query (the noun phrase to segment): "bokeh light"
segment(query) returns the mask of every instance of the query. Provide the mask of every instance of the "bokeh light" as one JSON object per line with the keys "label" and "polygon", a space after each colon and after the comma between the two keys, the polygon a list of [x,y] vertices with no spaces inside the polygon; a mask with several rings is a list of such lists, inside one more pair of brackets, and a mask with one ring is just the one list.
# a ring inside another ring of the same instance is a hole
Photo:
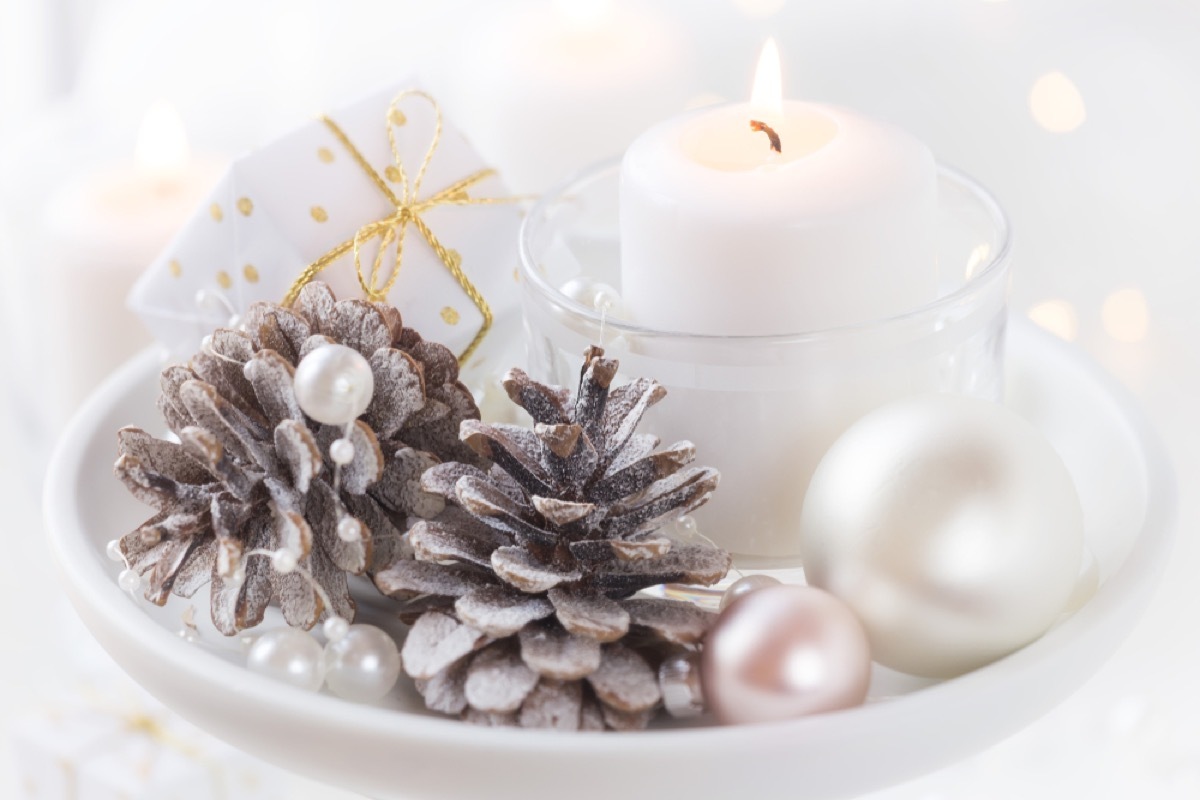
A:
{"label": "bokeh light", "polygon": [[1073,82],[1061,72],[1055,71],[1038,78],[1032,86],[1029,97],[1029,108],[1036,123],[1046,130],[1055,133],[1068,133],[1078,128],[1086,119],[1086,109],[1081,93]]}
{"label": "bokeh light", "polygon": [[1149,312],[1145,295],[1138,289],[1130,287],[1112,291],[1105,300],[1102,307],[1102,323],[1105,331],[1114,340],[1124,343],[1135,343],[1145,340],[1149,330]]}
{"label": "bokeh light", "polygon": [[1035,324],[1066,341],[1073,341],[1078,337],[1079,325],[1077,312],[1072,304],[1063,300],[1049,300],[1034,305],[1028,310],[1027,315]]}

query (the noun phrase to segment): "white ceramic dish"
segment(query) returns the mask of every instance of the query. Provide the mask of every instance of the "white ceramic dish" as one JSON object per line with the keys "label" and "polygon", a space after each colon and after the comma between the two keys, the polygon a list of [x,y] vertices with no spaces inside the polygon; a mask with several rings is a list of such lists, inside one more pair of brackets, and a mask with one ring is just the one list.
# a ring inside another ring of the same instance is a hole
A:
{"label": "white ceramic dish", "polygon": [[69,594],[89,629],[131,676],[183,716],[233,744],[291,770],[376,798],[474,798],[536,800],[544,798],[687,797],[822,798],[847,797],[915,777],[985,748],[1033,721],[1082,685],[1131,630],[1168,558],[1175,501],[1172,471],[1151,428],[1126,393],[1071,347],[1024,324],[1015,324],[1010,338],[1009,403],[1046,432],[1063,455],[1078,485],[1085,509],[1088,542],[1100,566],[1102,586],[1088,603],[1035,643],[997,663],[954,680],[927,687],[877,675],[870,703],[854,710],[770,725],[660,729],[638,734],[563,734],[480,728],[428,715],[403,680],[385,707],[366,707],[280,685],[243,669],[237,642],[222,642],[210,631],[202,632],[200,645],[179,638],[181,600],[159,609],[131,601],[115,584],[119,567],[105,558],[105,543],[130,529],[148,514],[111,476],[116,429],[131,422],[156,430],[157,359],[149,352],[129,363],[99,390],[75,419],[50,467],[46,489],[49,535]]}

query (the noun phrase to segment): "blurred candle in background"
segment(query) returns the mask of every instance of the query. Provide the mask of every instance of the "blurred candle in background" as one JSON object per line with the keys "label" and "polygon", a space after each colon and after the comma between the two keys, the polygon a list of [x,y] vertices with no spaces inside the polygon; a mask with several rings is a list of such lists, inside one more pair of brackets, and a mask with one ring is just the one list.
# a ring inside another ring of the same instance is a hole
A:
{"label": "blurred candle in background", "polygon": [[125,297],[139,274],[165,247],[220,176],[220,161],[191,156],[182,120],[171,106],[159,103],[147,110],[138,133],[132,162],[116,163],[85,173],[67,182],[47,200],[42,220],[45,258],[41,284],[45,291],[47,379],[53,383],[50,413],[54,424],[60,424],[102,378],[152,339],[125,305]]}
{"label": "blurred candle in background", "polygon": [[619,155],[643,129],[673,110],[682,108],[688,96],[690,72],[682,31],[647,7],[607,0],[557,0],[526,5],[521,13],[513,13],[507,3],[495,18],[477,18],[455,57],[456,64],[444,70],[446,106],[483,156],[497,168],[510,188],[519,193],[540,193],[576,171],[598,160]]}

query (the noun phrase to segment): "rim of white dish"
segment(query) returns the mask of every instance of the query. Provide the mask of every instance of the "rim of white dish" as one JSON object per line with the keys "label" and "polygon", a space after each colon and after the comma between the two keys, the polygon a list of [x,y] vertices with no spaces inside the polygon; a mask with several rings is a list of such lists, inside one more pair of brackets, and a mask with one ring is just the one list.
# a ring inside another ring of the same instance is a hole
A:
{"label": "rim of white dish", "polygon": [[[650,739],[658,749],[693,748],[707,742],[732,746],[751,745],[765,733],[802,736],[810,733],[839,738],[873,723],[912,719],[930,698],[952,704],[991,684],[998,674],[1017,675],[1048,666],[1065,646],[1094,634],[1104,618],[1113,613],[1140,613],[1167,562],[1173,537],[1176,492],[1173,474],[1163,446],[1129,393],[1087,358],[1081,366],[1106,390],[1127,421],[1145,460],[1147,487],[1145,517],[1129,555],[1084,607],[1040,639],[1013,654],[971,673],[900,696],[837,712],[787,721],[738,726],[651,730],[631,734],[591,733],[570,734],[532,730],[473,726],[454,719],[355,704],[327,695],[309,693],[272,680],[183,642],[138,608],[105,570],[111,563],[88,537],[76,503],[61,501],[73,497],[84,467],[85,449],[78,444],[160,360],[156,351],[150,349],[124,365],[98,389],[71,422],[54,453],[47,474],[44,501],[49,543],[63,576],[77,595],[76,599],[110,618],[121,636],[160,659],[163,668],[204,684],[234,687],[240,703],[253,705],[265,712],[294,716],[302,704],[304,718],[331,729],[349,727],[360,733],[415,739],[433,743],[530,754],[581,753],[627,754],[646,746]],[[1070,346],[1048,334],[1036,333],[1042,347],[1069,350]]]}
{"label": "rim of white dish", "polygon": [[542,227],[548,224],[546,210],[570,197],[572,191],[604,178],[620,168],[621,160],[617,158],[598,162],[573,174],[550,189],[534,203],[522,220],[518,237],[518,264],[521,276],[552,304],[569,309],[573,313],[622,334],[656,338],[733,341],[749,344],[775,345],[854,336],[935,316],[966,302],[974,295],[986,292],[995,282],[1004,280],[1011,265],[1012,235],[1010,222],[999,202],[980,182],[954,167],[937,162],[938,181],[947,181],[970,195],[986,215],[994,228],[999,244],[981,269],[952,291],[920,306],[884,318],[829,328],[770,335],[705,333],[667,330],[608,316],[565,295],[548,281],[535,267],[537,260],[533,252],[533,240]]}

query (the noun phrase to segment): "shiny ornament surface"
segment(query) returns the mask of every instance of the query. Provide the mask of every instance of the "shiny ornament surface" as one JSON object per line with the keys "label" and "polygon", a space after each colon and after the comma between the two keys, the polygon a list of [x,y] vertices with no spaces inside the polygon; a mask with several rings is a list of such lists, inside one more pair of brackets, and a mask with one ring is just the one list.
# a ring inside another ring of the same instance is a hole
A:
{"label": "shiny ornament surface", "polygon": [[357,702],[373,702],[387,695],[395,685],[401,670],[400,656],[395,642],[382,630],[372,625],[350,625],[343,635],[333,639],[326,645],[324,656],[326,682],[330,690],[340,697]]}
{"label": "shiny ornament surface", "polygon": [[332,425],[346,425],[365,412],[371,401],[374,389],[374,378],[369,364],[363,356],[348,346],[337,344],[327,344],[312,351],[301,360],[294,374],[294,389],[297,401],[308,416],[319,422]]}
{"label": "shiny ornament surface", "polygon": [[322,652],[320,644],[307,632],[293,628],[281,628],[264,633],[253,642],[247,654],[247,667],[253,671],[299,688],[315,692],[323,683]]}
{"label": "shiny ornament surface", "polygon": [[775,721],[858,706],[865,700],[870,676],[870,651],[865,631],[848,606],[823,590],[799,586],[764,587],[745,596],[724,610],[708,633],[701,659],[701,674],[705,701],[721,722],[731,724]]}
{"label": "shiny ornament surface", "polygon": [[868,631],[874,659],[893,669],[927,677],[948,678],[976,669],[1028,644],[1046,631],[1063,610],[1077,582],[1083,550],[1083,519],[1076,488],[1062,460],[1041,432],[1009,409],[986,401],[950,395],[923,395],[900,401],[868,414],[838,439],[817,468],[807,494],[801,521],[802,553],[808,582],[834,593],[852,607]]}
{"label": "shiny ornament surface", "polygon": [[765,574],[753,574],[742,577],[729,586],[722,595],[719,608],[723,611],[736,601],[756,591],[773,586],[780,585],[780,580]]}

